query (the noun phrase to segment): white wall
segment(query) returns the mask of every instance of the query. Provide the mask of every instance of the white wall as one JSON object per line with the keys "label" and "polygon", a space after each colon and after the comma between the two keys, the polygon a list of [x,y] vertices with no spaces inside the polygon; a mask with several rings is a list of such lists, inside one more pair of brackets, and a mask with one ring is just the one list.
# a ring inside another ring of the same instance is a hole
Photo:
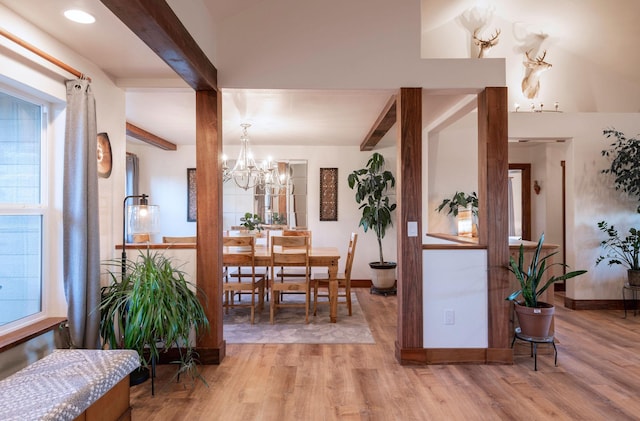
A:
{"label": "white wall", "polygon": [[[424,322],[423,326],[424,348],[486,348],[488,344],[488,303],[487,280],[487,250],[423,250],[423,302]],[[459,265],[462,260],[466,265]],[[431,243],[437,242],[430,239]]]}
{"label": "white wall", "polygon": [[[359,236],[352,274],[353,279],[371,279],[367,262],[377,261],[377,241],[373,232],[364,233],[359,226],[359,213],[354,198],[354,191],[348,188],[347,176],[352,171],[363,167],[371,155],[371,152],[360,152],[358,147],[326,147],[268,146],[251,146],[255,156],[271,156],[275,159],[304,159],[308,161],[308,179],[307,192],[308,214],[308,226],[313,232],[313,242],[315,246],[337,246],[345,257],[350,234],[354,230]],[[196,235],[196,223],[186,223],[186,168],[195,166],[195,151],[193,147],[179,147],[177,151],[163,151],[157,148],[129,143],[128,150],[137,154],[140,158],[141,184],[141,192],[149,192],[151,203],[160,205],[162,232],[154,236],[154,241],[161,241],[161,235]],[[319,221],[319,184],[320,168],[338,168],[338,221]],[[387,233],[383,243],[384,259],[396,261],[396,229],[394,225]],[[396,175],[396,149],[391,147],[378,151],[384,155],[389,169]],[[226,146],[224,152],[229,156],[236,156],[237,147]],[[344,260],[340,261],[340,268],[344,267]]]}

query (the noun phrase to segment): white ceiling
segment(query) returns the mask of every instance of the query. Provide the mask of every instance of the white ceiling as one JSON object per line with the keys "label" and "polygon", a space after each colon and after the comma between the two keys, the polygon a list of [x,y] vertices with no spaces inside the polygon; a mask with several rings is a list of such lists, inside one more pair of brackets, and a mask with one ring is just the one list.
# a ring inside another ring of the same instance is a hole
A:
{"label": "white ceiling", "polygon": [[[195,142],[195,95],[173,71],[136,37],[99,0],[0,0],[2,4],[19,14],[96,64],[127,92],[127,118],[129,122],[177,144],[191,144]],[[264,144],[302,144],[306,142],[339,145],[358,145],[364,139],[392,92],[386,91],[311,91],[237,90],[223,89],[223,143],[235,143],[239,137],[241,122],[251,122],[255,127],[248,132],[253,142]],[[636,44],[640,33],[637,19],[640,14],[640,0],[617,0],[614,7],[606,0],[491,0],[496,14],[513,23],[539,22],[540,30],[554,33],[555,42],[562,43],[563,48],[584,56],[588,60],[608,68],[618,75],[640,86],[640,54]],[[423,31],[459,16],[473,2],[469,0],[423,0]],[[218,22],[258,4],[264,0],[201,0]],[[72,6],[83,9],[96,16],[97,22],[89,26],[71,23],[61,13]],[[459,101],[457,97],[432,96],[424,107],[437,115],[446,107]],[[387,145],[394,138],[388,135],[382,143]],[[619,60],[621,53],[626,53],[626,60]]]}

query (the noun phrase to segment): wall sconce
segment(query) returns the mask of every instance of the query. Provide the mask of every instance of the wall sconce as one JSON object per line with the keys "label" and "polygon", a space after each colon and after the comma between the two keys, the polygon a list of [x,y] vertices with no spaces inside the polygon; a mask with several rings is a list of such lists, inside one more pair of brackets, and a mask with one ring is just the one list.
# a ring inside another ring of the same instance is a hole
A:
{"label": "wall sconce", "polygon": [[536,195],[540,194],[541,188],[540,184],[539,184],[538,180],[534,180],[534,183],[533,188]]}
{"label": "wall sconce", "polygon": [[[158,232],[159,222],[159,205],[148,205],[148,195],[144,194],[140,195],[130,195],[125,197],[123,201],[123,226],[122,249],[122,276],[124,280],[126,270],[126,235],[146,234]],[[127,206],[127,200],[134,198],[140,198],[138,205],[131,205]]]}
{"label": "wall sconce", "polygon": [[[544,109],[544,103],[541,102],[537,104],[539,108],[536,108],[536,104],[533,102],[531,102],[529,107],[529,111],[525,111],[523,112],[541,113],[554,112],[558,113],[563,112],[559,110],[559,104],[556,100],[554,103],[554,110]],[[515,112],[519,112],[521,107],[519,103],[514,103],[514,108]]]}

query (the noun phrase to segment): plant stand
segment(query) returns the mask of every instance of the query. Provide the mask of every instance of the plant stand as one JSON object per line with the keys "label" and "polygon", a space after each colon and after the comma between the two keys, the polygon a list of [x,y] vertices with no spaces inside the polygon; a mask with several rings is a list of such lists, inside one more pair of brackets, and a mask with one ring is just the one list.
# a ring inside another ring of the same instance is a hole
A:
{"label": "plant stand", "polygon": [[627,303],[625,291],[627,290],[631,291],[631,300],[635,302],[635,305],[633,309],[635,317],[637,312],[638,307],[637,294],[640,290],[640,286],[630,285],[628,282],[623,285],[622,291],[622,295],[624,312],[624,318],[628,317],[627,316]]}
{"label": "plant stand", "polygon": [[390,288],[378,288],[374,286],[370,286],[370,292],[371,294],[387,296],[392,295],[396,295],[397,293],[397,288],[394,286]]}
{"label": "plant stand", "polygon": [[534,359],[534,371],[537,371],[537,345],[543,343],[551,343],[554,349],[554,364],[557,368],[557,349],[555,343],[554,336],[540,337],[533,337],[522,334],[519,327],[515,329],[514,337],[512,341],[511,348],[513,348],[515,343],[516,339],[522,340],[531,343],[531,355]]}

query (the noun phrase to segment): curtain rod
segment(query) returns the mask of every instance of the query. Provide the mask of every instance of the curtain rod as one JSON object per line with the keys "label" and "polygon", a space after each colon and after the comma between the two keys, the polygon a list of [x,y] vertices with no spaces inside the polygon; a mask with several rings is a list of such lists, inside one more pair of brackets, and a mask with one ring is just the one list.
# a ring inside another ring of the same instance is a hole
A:
{"label": "curtain rod", "polygon": [[91,78],[76,69],[65,63],[57,59],[49,54],[30,44],[18,37],[8,32],[0,27],[0,35],[1,35],[46,60],[66,71],[77,77],[86,79],[91,83]]}

